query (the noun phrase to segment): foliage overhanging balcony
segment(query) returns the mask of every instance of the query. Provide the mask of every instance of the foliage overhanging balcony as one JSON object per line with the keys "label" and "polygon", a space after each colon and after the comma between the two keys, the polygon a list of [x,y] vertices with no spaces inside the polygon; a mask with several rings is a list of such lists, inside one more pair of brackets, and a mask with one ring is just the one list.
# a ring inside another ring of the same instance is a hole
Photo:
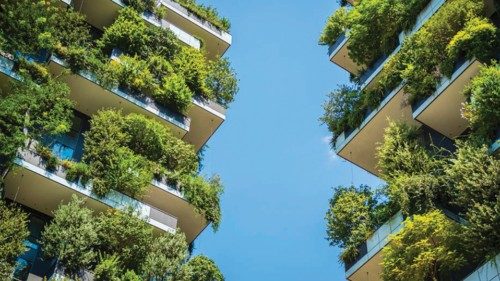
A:
{"label": "foliage overhanging balcony", "polygon": [[[170,29],[184,43],[195,48],[199,49],[203,46],[206,50],[209,58],[214,59],[223,55],[231,45],[232,41],[231,35],[217,27],[208,21],[201,18],[176,2],[168,0],[159,0],[156,6],[160,6],[166,8],[166,15],[164,19],[158,19],[158,17],[150,12],[145,12],[143,15],[144,20],[151,24]],[[118,15],[118,11],[122,8],[127,7],[123,0],[90,1],[80,0],[72,0],[71,5],[79,11],[87,16],[87,21],[92,25],[100,29],[111,25]]]}
{"label": "foliage overhanging balcony", "polygon": [[34,142],[32,142],[28,148],[20,150],[15,163],[19,166],[9,173],[5,179],[6,197],[12,200],[50,216],[54,210],[58,207],[61,202],[69,202],[73,193],[88,199],[86,203],[89,208],[101,212],[111,208],[122,209],[131,208],[139,213],[139,215],[147,220],[152,226],[161,231],[175,232],[177,225],[177,218],[165,212],[118,192],[113,190],[104,197],[100,197],[92,193],[90,184],[82,184],[82,182],[73,182],[66,180],[67,173],[61,166],[57,167],[53,170],[49,171],[46,163],[36,151]]}

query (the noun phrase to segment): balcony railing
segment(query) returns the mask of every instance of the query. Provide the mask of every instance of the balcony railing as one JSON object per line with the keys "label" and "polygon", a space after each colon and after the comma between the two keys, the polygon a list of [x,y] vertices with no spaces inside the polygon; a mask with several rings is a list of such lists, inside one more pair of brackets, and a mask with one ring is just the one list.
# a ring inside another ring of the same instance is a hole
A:
{"label": "balcony railing", "polygon": [[186,44],[194,48],[199,50],[201,47],[201,41],[185,31],[164,19],[159,19],[157,16],[150,12],[144,12],[143,17],[146,21],[153,25],[164,28],[164,29],[168,29],[174,33],[177,37],[179,39]]}
{"label": "balcony railing", "polygon": [[59,165],[53,172],[46,169],[45,161],[35,151],[36,142],[32,141],[27,148],[19,151],[16,161],[17,164],[43,176],[72,190],[95,200],[112,208],[123,210],[130,208],[137,212],[139,216],[144,218],[151,224],[165,231],[174,232],[177,226],[177,218],[153,207],[112,189],[106,196],[100,197],[93,193],[91,183],[83,184],[80,182],[71,182],[66,179],[66,171]]}
{"label": "balcony railing", "polygon": [[[119,96],[128,101],[146,110],[151,112],[165,120],[189,132],[190,123],[190,119],[178,113],[172,111],[161,105],[157,103],[150,97],[143,95],[139,95],[135,94],[128,90],[120,87],[115,87],[115,88],[108,90],[112,93]],[[82,77],[105,89],[100,83],[98,79],[95,74],[88,71],[81,71],[77,74]],[[50,59],[56,63],[64,67],[67,67],[65,60],[53,54]],[[113,52],[112,57],[117,56],[117,52]]]}
{"label": "balcony railing", "polygon": [[226,32],[217,27],[210,22],[206,20],[201,18],[184,7],[178,3],[172,0],[159,0],[160,4],[162,4],[166,6],[187,18],[193,21],[211,31],[221,37],[225,39],[230,35],[226,33]]}
{"label": "balcony railing", "polygon": [[464,279],[462,280],[467,281],[496,281],[500,280],[500,254],[499,254],[492,260],[487,262],[473,272]]}
{"label": "balcony railing", "polygon": [[[446,1],[447,0],[431,0],[429,4],[423,9],[417,17],[416,22],[412,29],[407,32],[401,32],[398,37],[398,42],[394,50],[390,55],[384,54],[371,65],[359,78],[359,82],[362,86],[361,88],[363,89],[380,73],[383,68],[383,66],[391,56],[400,51],[401,45],[404,41],[406,37],[410,36],[417,32],[424,24],[429,18],[433,16]],[[349,39],[346,34],[347,30],[346,33],[342,33],[336,41],[329,48],[328,54],[331,59],[338,51],[340,49],[339,46],[346,44]]]}
{"label": "balcony railing", "polygon": [[376,230],[369,239],[366,240],[359,248],[360,252],[354,262],[345,265],[346,276],[350,276],[364,264],[368,262],[371,258],[377,254],[382,248],[386,246],[389,241],[389,235],[393,234],[399,231],[402,227],[404,219],[402,212],[398,212],[388,221]]}

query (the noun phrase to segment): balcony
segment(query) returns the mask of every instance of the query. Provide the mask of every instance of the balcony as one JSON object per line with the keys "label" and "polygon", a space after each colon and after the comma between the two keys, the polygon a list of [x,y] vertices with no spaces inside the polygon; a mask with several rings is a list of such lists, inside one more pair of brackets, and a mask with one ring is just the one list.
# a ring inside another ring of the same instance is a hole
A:
{"label": "balcony", "polygon": [[[189,124],[189,129],[181,138],[185,141],[193,145],[198,152],[217,130],[225,120],[226,109],[222,106],[213,101],[207,100],[198,96],[194,96],[192,102],[191,106],[188,110],[187,115],[190,121]],[[117,49],[113,49],[111,56],[111,59],[115,60],[119,60],[119,56],[121,55],[121,51]]]}
{"label": "balcony", "polygon": [[[104,108],[111,108],[122,109],[124,113],[138,113],[152,118],[164,124],[171,129],[174,134],[182,139],[190,129],[190,119],[172,111],[158,104],[148,97],[130,93],[124,89],[116,88],[111,90],[107,90],[99,84],[96,78],[92,73],[84,72],[77,74],[63,75],[59,78],[71,88],[71,98],[75,103],[75,108],[79,111],[89,116]],[[65,61],[54,55],[49,59],[48,67],[53,74],[58,75],[67,70]]]}
{"label": "balcony", "polygon": [[389,243],[389,235],[396,233],[402,228],[404,219],[402,214],[400,211],[378,229],[375,232],[361,247],[364,251],[361,250],[357,260],[351,264],[346,264],[346,278],[351,281],[364,281],[371,280],[369,281],[380,280],[380,274],[382,269],[380,265],[382,261],[382,257],[381,250]]}
{"label": "balcony", "polygon": [[443,78],[437,87],[437,90],[429,97],[413,105],[413,117],[418,121],[426,125],[449,138],[453,139],[462,134],[468,128],[468,123],[466,119],[461,116],[462,104],[467,101],[462,92],[471,79],[478,73],[481,64],[476,60],[463,60],[457,64],[454,73],[450,78]]}
{"label": "balcony", "polygon": [[[176,219],[176,226],[182,230],[185,234],[188,242],[192,241],[205,229],[208,224],[205,218],[196,211],[195,207],[186,200],[179,190],[179,188],[168,183],[166,179],[153,179],[147,192],[139,201],[131,198],[124,201],[132,200],[138,204],[145,204],[150,207],[149,216],[155,219],[149,222],[156,227],[162,227],[155,222],[168,220],[167,214],[172,214]],[[80,162],[84,152],[84,133],[90,129],[89,118],[80,112],[75,111],[71,129],[67,134],[42,138],[44,144],[52,150],[52,154],[62,160],[70,160],[76,162]],[[64,179],[66,174],[61,168],[54,174],[60,174],[59,176]],[[41,162],[34,162],[35,165],[44,164]],[[112,194],[120,192],[113,191]],[[90,193],[90,186],[88,191]]]}
{"label": "balcony", "polygon": [[[200,49],[202,45],[201,41],[203,41],[203,46],[206,50],[209,59],[214,59],[223,55],[231,45],[232,41],[232,36],[193,14],[176,2],[168,0],[160,0],[157,5],[162,5],[167,8],[167,13],[166,18],[160,20],[150,13],[144,13],[143,17],[148,23],[170,29],[184,43],[197,49]],[[72,0],[72,4],[77,10],[86,15],[88,23],[102,30],[114,22],[118,15],[119,10],[126,5],[120,0],[108,0],[96,1]]]}
{"label": "balcony", "polygon": [[174,25],[167,21],[163,19],[158,19],[155,15],[150,12],[145,12],[142,17],[149,23],[155,26],[170,30],[176,35],[178,39],[187,45],[199,50],[201,49],[201,41],[195,37]]}
{"label": "balcony", "polygon": [[[429,18],[433,16],[445,2],[445,0],[431,0],[429,4],[421,11],[416,20],[414,27],[409,32],[401,32],[398,37],[399,43],[395,50],[389,55],[383,56],[376,61],[366,70],[365,70],[360,79],[362,89],[369,87],[374,84],[388,59],[399,51],[402,43],[406,37],[411,36],[419,30]],[[336,43],[329,47],[329,52],[330,60],[351,73],[358,75],[362,71],[363,67],[358,65],[353,61],[350,58],[348,54],[348,37],[344,34],[337,39]]]}
{"label": "balcony", "polygon": [[158,4],[167,8],[167,12],[166,19],[173,24],[181,28],[196,37],[201,39],[205,48],[209,54],[209,58],[212,59],[223,56],[232,43],[232,36],[226,32],[218,28],[206,20],[200,18],[173,0],[160,0]]}
{"label": "balcony", "polygon": [[[113,23],[118,15],[118,10],[126,6],[121,0],[110,0],[101,2],[97,1],[61,0],[63,5],[72,5],[73,3],[77,10],[86,15],[88,23],[102,30]],[[142,16],[144,20],[150,24],[167,29],[171,30],[177,37],[181,41],[185,44],[199,50],[201,47],[201,41],[178,27],[163,19],[159,20],[156,16],[149,12],[145,12]]]}
{"label": "balcony", "polygon": [[403,83],[386,96],[378,107],[365,115],[364,121],[359,127],[349,132],[342,133],[335,141],[335,150],[338,155],[350,162],[362,168],[375,175],[379,174],[377,167],[376,148],[383,140],[384,130],[389,125],[389,121],[398,121],[418,126],[421,125],[412,118],[411,106],[403,106],[405,100],[404,93],[404,85]]}
{"label": "balcony", "polygon": [[348,48],[348,36],[344,33],[339,36],[339,37],[333,45],[329,46],[328,54],[331,62],[336,64],[345,70],[352,74],[357,75],[361,72],[363,67],[357,64],[349,57]]}
{"label": "balcony", "polygon": [[5,194],[6,198],[45,214],[51,216],[53,211],[63,202],[69,202],[73,193],[86,199],[86,206],[97,212],[103,212],[110,208],[121,209],[131,207],[138,212],[141,217],[145,218],[147,222],[153,226],[159,231],[175,232],[177,227],[177,218],[171,215],[116,191],[112,191],[104,197],[99,197],[91,192],[91,186],[78,183],[70,182],[66,180],[66,173],[60,166],[53,171],[49,171],[45,168],[45,164],[41,157],[34,152],[34,144],[31,144],[29,149],[21,150],[15,162],[17,165],[13,170],[9,172],[5,179]]}
{"label": "balcony", "polygon": [[498,255],[497,255],[495,259],[486,263],[480,267],[471,274],[464,279],[464,281],[496,281],[500,280],[500,254]]}

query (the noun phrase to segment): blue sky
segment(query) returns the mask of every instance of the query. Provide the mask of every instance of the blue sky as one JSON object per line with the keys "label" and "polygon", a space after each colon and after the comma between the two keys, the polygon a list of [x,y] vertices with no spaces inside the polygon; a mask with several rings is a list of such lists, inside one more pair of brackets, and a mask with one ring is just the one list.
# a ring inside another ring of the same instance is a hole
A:
{"label": "blue sky", "polygon": [[205,155],[204,170],[205,174],[220,173],[227,189],[222,197],[223,219],[220,230],[216,233],[208,228],[197,240],[195,253],[203,253],[214,259],[223,271],[227,281],[264,281],[268,280],[307,281],[345,280],[342,266],[338,262],[338,249],[329,246],[325,238],[325,224],[324,217],[333,186],[364,183],[378,185],[376,178],[337,157],[330,151],[328,141],[329,131],[317,121],[323,112],[321,106],[327,94],[339,84],[347,82],[348,74],[327,60],[327,47],[317,46],[317,39],[327,18],[337,6],[336,0],[299,1],[295,0],[207,0],[203,2],[217,7],[221,14],[231,19],[232,25],[233,45],[227,54],[238,73],[241,90],[227,115],[227,120],[211,140]]}

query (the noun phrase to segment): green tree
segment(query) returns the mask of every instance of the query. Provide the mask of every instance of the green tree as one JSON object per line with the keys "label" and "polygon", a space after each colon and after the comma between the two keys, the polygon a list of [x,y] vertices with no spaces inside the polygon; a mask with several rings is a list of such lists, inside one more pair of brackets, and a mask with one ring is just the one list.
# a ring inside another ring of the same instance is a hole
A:
{"label": "green tree", "polygon": [[187,252],[188,247],[185,236],[182,232],[178,231],[174,234],[166,233],[162,235],[154,240],[142,265],[142,271],[147,280],[165,280],[163,281],[171,280],[171,276],[176,273],[187,258],[188,250]]}
{"label": "green tree", "polygon": [[8,167],[13,159],[18,148],[24,145],[25,141],[29,138],[38,139],[42,136],[47,135],[54,135],[67,132],[70,128],[73,105],[69,98],[69,88],[63,84],[50,79],[47,83],[37,84],[27,77],[21,82],[14,82],[10,92],[0,99],[0,157],[2,170]]}
{"label": "green tree", "polygon": [[452,193],[452,200],[458,208],[462,209],[468,222],[465,227],[464,238],[470,246],[471,255],[480,260],[486,257],[494,257],[500,250],[500,160],[488,153],[488,147],[485,145],[480,145],[470,142],[460,142],[454,158],[450,159],[450,165],[447,166],[446,173],[450,180],[450,189]]}
{"label": "green tree", "polygon": [[431,145],[430,147],[425,145],[423,140],[429,137],[422,133],[418,128],[402,123],[391,122],[385,131],[383,141],[377,149],[377,155],[379,160],[378,165],[381,171],[382,178],[388,182],[388,195],[392,202],[397,202],[404,213],[408,215],[425,213],[435,208],[442,202],[447,202],[449,198],[446,187],[446,180],[444,176],[445,158],[446,152]]}
{"label": "green tree", "polygon": [[350,187],[339,187],[334,190],[334,195],[330,200],[329,209],[325,218],[327,222],[327,238],[331,246],[339,246],[344,249],[340,257],[343,262],[347,263],[354,260],[358,253],[358,246],[366,240],[371,235],[375,228],[374,222],[372,219],[372,212],[375,208],[376,202],[369,187],[365,186],[361,186],[358,188],[352,186]]}
{"label": "green tree", "polygon": [[196,256],[188,261],[186,264],[184,264],[179,273],[174,279],[174,281],[223,281],[225,280],[223,275],[217,266],[214,261],[204,256]]}
{"label": "green tree", "polygon": [[403,228],[396,234],[391,236],[389,244],[383,249],[382,276],[383,280],[390,281],[396,281],[451,280],[449,274],[466,263],[466,259],[461,251],[461,242],[460,238],[461,226],[452,221],[439,211],[433,211],[423,215],[416,215],[405,220]]}
{"label": "green tree", "polygon": [[230,62],[225,58],[221,58],[211,62],[209,66],[210,69],[207,78],[207,86],[210,90],[214,97],[216,102],[223,106],[227,108],[230,103],[234,101],[235,96],[239,90],[238,85],[238,81],[236,77],[235,70],[231,66]]}
{"label": "green tree", "polygon": [[27,250],[24,244],[24,240],[28,237],[29,233],[27,225],[28,223],[28,215],[13,205],[9,206],[5,201],[0,200],[0,279],[5,280],[9,279],[15,267],[17,257],[24,253]]}
{"label": "green tree", "polygon": [[207,84],[207,78],[209,74],[209,68],[205,57],[203,53],[193,48],[189,47],[183,47],[177,55],[173,58],[172,65],[177,73],[185,79],[186,83],[193,93],[200,95],[208,99],[213,99],[214,95],[208,87]]}
{"label": "green tree", "polygon": [[96,257],[96,253],[93,248],[98,243],[97,235],[94,224],[93,211],[84,207],[84,200],[79,198],[74,194],[70,203],[64,205],[60,205],[54,213],[54,220],[43,230],[41,242],[43,247],[44,256],[51,258],[57,258],[59,264],[63,266],[66,273],[73,277],[81,273],[81,270],[87,269],[94,261]]}
{"label": "green tree", "polygon": [[360,107],[362,101],[359,90],[355,88],[346,85],[342,85],[340,88],[330,94],[327,101],[323,104],[324,111],[323,115],[320,119],[320,121],[327,125],[329,129],[333,134],[334,139],[343,132],[356,127],[361,124],[363,113]]}
{"label": "green tree", "polygon": [[489,66],[485,66],[481,68],[480,73],[471,80],[465,90],[464,95],[468,98],[468,102],[464,106],[464,115],[469,121],[472,128],[477,134],[491,138],[494,134],[494,131],[500,128],[499,119],[500,121],[500,94],[500,66],[497,62]]}
{"label": "green tree", "polygon": [[153,229],[132,210],[121,211],[119,210],[110,210],[97,218],[96,222],[99,242],[98,248],[103,254],[111,256],[116,255],[123,266],[123,268],[132,270],[139,272],[142,263],[147,256],[153,236]]}
{"label": "green tree", "polygon": [[221,220],[220,197],[224,189],[220,177],[216,176],[207,181],[202,176],[184,176],[181,180],[181,188],[182,192],[186,198],[196,209],[199,213],[203,215],[208,221],[212,223],[212,229],[217,230],[220,225]]}

